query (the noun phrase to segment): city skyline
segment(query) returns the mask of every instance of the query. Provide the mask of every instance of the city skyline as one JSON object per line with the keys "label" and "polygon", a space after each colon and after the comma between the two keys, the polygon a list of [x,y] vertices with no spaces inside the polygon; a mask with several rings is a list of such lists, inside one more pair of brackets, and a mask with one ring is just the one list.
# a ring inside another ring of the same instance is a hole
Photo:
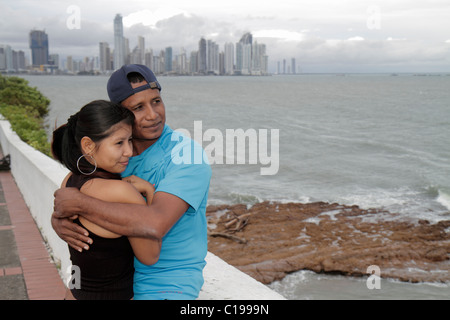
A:
{"label": "city skyline", "polygon": [[[173,48],[169,47],[154,53],[152,48],[146,49],[144,36],[138,36],[137,45],[134,49],[130,50],[129,39],[123,36],[123,24],[121,14],[116,14],[114,21],[114,47],[110,48],[109,42],[100,42],[98,55],[91,57],[86,56],[82,59],[74,59],[71,54],[61,60],[58,53],[50,53],[49,36],[44,30],[30,30],[29,35],[29,46],[31,53],[31,60],[26,63],[17,64],[17,52],[9,46],[0,46],[0,71],[7,72],[57,73],[62,74],[67,73],[71,74],[82,73],[108,74],[126,64],[143,64],[149,67],[157,74],[202,75],[268,75],[268,57],[266,53],[266,45],[253,42],[253,37],[251,33],[245,33],[236,44],[230,42],[223,44],[223,50],[213,41],[202,37],[198,43],[198,50],[187,53],[185,49],[181,47],[181,52],[174,54]],[[4,54],[5,48],[13,53],[15,60]],[[294,66],[291,73],[297,73]],[[292,57],[293,67],[296,60]],[[25,52],[19,51],[23,57]],[[285,67],[282,73],[286,73]]]}
{"label": "city skyline", "polygon": [[183,48],[188,52],[196,49],[198,40],[202,37],[209,39],[223,46],[227,42],[236,42],[245,32],[251,32],[257,41],[267,45],[270,72],[276,72],[278,62],[295,58],[303,72],[448,72],[450,68],[450,3],[446,1],[434,1],[414,0],[394,2],[385,0],[371,1],[350,0],[343,2],[319,0],[264,2],[230,0],[225,3],[213,3],[195,0],[187,2],[170,0],[160,3],[137,0],[126,2],[112,0],[107,3],[98,0],[54,1],[5,0],[0,3],[0,14],[3,27],[0,31],[0,45],[8,45],[17,51],[24,50],[29,57],[28,32],[33,29],[46,31],[50,38],[51,53],[57,53],[62,57],[72,54],[74,59],[98,55],[99,42],[108,42],[111,49],[114,45],[113,20],[117,12],[123,15],[124,36],[130,40],[130,48],[136,47],[138,35],[142,35],[148,47],[158,51],[170,46],[177,52]]}

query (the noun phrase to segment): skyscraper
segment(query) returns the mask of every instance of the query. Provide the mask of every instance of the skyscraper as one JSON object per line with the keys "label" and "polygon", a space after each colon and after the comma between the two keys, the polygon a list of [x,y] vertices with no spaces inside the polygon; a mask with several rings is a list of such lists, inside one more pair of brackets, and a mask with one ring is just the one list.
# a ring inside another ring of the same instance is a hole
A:
{"label": "skyscraper", "polygon": [[32,30],[29,35],[29,41],[32,57],[32,64],[35,68],[41,65],[47,65],[49,58],[49,50],[48,35],[43,31],[36,30]]}
{"label": "skyscraper", "polygon": [[140,60],[139,64],[145,64],[145,38],[141,36],[138,36],[138,47],[140,51],[141,58],[141,62]]}
{"label": "skyscraper", "polygon": [[13,70],[13,52],[12,48],[8,45],[0,45],[0,70]]}
{"label": "skyscraper", "polygon": [[74,72],[74,65],[72,56],[67,56],[66,65],[67,70],[70,72]]}
{"label": "skyscraper", "polygon": [[104,72],[110,70],[111,70],[111,64],[110,51],[109,44],[106,42],[101,42],[99,43],[100,71]]}
{"label": "skyscraper", "polygon": [[206,40],[203,38],[199,41],[198,60],[198,72],[201,73],[206,74],[207,70],[207,57]]}
{"label": "skyscraper", "polygon": [[225,45],[224,58],[224,64],[225,74],[232,75],[234,72],[234,44],[232,43],[226,43]]}
{"label": "skyscraper", "polygon": [[12,52],[13,54],[13,69],[17,71],[19,71],[25,69],[25,53],[21,50],[17,51],[19,52],[13,50]]}
{"label": "skyscraper", "polygon": [[208,39],[206,49],[207,47],[207,73],[215,74],[219,74],[219,46],[213,41]]}
{"label": "skyscraper", "polygon": [[153,64],[153,50],[149,50],[149,51],[145,53],[145,62],[144,64],[148,67],[153,70],[154,69]]}
{"label": "skyscraper", "polygon": [[253,41],[253,37],[251,33],[245,33],[242,37],[238,43],[236,43],[236,72],[240,74],[247,75],[264,75],[268,74],[268,57],[266,53],[266,44],[258,44],[257,40]]}
{"label": "skyscraper", "polygon": [[197,73],[198,73],[199,67],[198,68],[199,62],[199,56],[198,51],[192,51],[190,57],[190,72],[194,74]]}
{"label": "skyscraper", "polygon": [[252,64],[252,48],[253,38],[251,33],[247,33],[242,36],[240,40],[236,45],[236,69],[242,74],[246,75],[251,74]]}
{"label": "skyscraper", "polygon": [[123,34],[123,29],[122,16],[119,14],[117,14],[114,20],[114,70],[116,70],[122,67],[125,63],[124,41]]}
{"label": "skyscraper", "polygon": [[251,33],[246,33],[241,37],[240,42],[240,43],[245,44],[250,44],[250,46],[253,42],[253,37]]}
{"label": "skyscraper", "polygon": [[48,64],[54,67],[52,68],[54,69],[59,69],[60,63],[59,55],[57,54],[50,54]]}
{"label": "skyscraper", "polygon": [[239,42],[237,43],[236,44],[236,68],[235,66],[236,71],[240,74],[242,70],[243,66],[243,44]]}
{"label": "skyscraper", "polygon": [[165,64],[165,72],[169,72],[173,71],[172,61],[173,59],[172,47],[167,47],[165,50],[165,56],[164,54],[165,60],[164,59]]}

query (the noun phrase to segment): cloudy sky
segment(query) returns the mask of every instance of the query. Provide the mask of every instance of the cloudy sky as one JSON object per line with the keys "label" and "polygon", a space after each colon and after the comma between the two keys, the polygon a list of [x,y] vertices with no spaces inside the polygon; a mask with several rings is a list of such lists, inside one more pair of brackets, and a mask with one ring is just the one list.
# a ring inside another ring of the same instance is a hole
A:
{"label": "cloudy sky", "polygon": [[303,72],[450,72],[450,0],[444,0],[338,0],[279,0],[275,1],[257,0],[229,0],[223,1],[209,0],[166,0],[162,1],[144,0],[0,0],[0,44],[8,44],[15,50],[23,50],[29,55],[28,36],[31,29],[45,30],[49,36],[50,52],[60,54],[63,60],[67,54],[78,58],[98,56],[98,44],[102,41],[108,42],[114,48],[113,19],[118,12],[123,16],[124,36],[129,39],[131,51],[136,45],[139,34],[145,38],[147,48],[151,48],[156,52],[171,45],[175,55],[183,48],[188,52],[197,49],[200,37],[213,40],[222,47],[227,42],[237,42],[245,32],[251,32],[257,42],[266,44],[271,71],[274,72],[277,61],[295,59]]}

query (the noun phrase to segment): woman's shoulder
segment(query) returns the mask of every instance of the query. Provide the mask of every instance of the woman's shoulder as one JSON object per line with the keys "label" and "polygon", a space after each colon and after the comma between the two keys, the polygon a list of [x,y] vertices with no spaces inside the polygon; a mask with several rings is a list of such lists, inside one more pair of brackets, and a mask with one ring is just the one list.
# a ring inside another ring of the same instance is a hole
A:
{"label": "woman's shoulder", "polygon": [[66,187],[67,182],[70,177],[72,176],[72,172],[69,172],[65,177],[62,182],[60,187],[62,187],[60,188]]}
{"label": "woman's shoulder", "polygon": [[133,203],[140,203],[145,204],[145,200],[142,196],[133,185],[125,181],[121,180],[94,178],[83,185],[81,192],[104,201],[112,202]]}

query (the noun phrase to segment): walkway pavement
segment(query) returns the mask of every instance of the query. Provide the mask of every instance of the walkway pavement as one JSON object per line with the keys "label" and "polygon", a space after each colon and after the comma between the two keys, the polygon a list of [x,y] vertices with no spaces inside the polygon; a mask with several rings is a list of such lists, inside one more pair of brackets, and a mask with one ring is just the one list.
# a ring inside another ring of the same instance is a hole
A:
{"label": "walkway pavement", "polygon": [[63,300],[65,292],[65,286],[47,250],[45,243],[33,218],[10,172],[6,171],[0,171],[0,300]]}

